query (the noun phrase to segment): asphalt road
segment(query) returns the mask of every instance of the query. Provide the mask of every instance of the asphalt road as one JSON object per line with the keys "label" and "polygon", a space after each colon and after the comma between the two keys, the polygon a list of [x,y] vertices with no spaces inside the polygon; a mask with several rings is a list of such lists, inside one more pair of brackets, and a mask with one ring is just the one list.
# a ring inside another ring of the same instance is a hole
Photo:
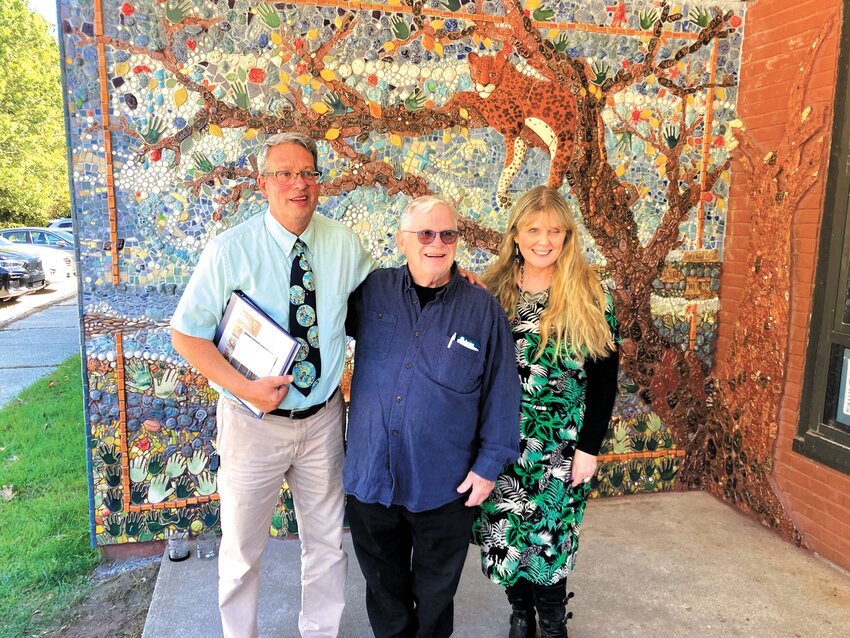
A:
{"label": "asphalt road", "polygon": [[52,372],[56,366],[73,354],[80,352],[79,314],[76,295],[76,280],[60,288],[25,295],[13,301],[0,304],[0,407],[4,406],[24,389],[42,377]]}

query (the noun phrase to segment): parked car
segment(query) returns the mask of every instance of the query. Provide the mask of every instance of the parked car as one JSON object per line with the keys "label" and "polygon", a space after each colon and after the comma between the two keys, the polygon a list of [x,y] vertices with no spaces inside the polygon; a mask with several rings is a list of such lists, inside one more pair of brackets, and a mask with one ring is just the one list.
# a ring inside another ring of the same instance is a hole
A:
{"label": "parked car", "polygon": [[74,240],[73,235],[65,231],[41,228],[9,228],[5,229],[0,229],[0,235],[17,244],[28,244],[49,246],[72,251],[74,248]]}
{"label": "parked car", "polygon": [[55,230],[63,230],[69,233],[73,233],[73,223],[72,218],[68,217],[67,218],[63,218],[51,220],[48,225],[47,228]]}
{"label": "parked car", "polygon": [[4,237],[0,236],[0,250],[5,250],[24,253],[41,259],[46,280],[48,284],[59,284],[76,277],[75,264],[72,253],[67,250],[42,245],[30,244],[15,244]]}
{"label": "parked car", "polygon": [[9,251],[4,248],[0,248],[0,301],[6,301],[23,294],[41,289],[46,285],[44,271],[42,267],[41,260],[37,257],[14,251]]}

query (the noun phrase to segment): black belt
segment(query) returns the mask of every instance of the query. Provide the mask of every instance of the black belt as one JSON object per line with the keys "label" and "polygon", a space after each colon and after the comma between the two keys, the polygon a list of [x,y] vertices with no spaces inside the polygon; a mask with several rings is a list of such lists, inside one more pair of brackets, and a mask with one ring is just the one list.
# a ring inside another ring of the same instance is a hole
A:
{"label": "black belt", "polygon": [[319,404],[317,404],[301,410],[290,410],[278,409],[268,412],[268,414],[279,416],[291,419],[304,419],[312,416],[316,414],[333,400],[338,390],[338,387],[327,400]]}

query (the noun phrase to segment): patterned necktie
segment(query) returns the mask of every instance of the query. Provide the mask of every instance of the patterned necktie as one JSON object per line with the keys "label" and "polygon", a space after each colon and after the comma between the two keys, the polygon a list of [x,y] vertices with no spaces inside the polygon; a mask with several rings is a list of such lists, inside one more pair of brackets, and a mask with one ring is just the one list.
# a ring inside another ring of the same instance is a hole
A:
{"label": "patterned necktie", "polygon": [[304,244],[299,238],[294,245],[293,262],[291,267],[289,297],[290,301],[289,324],[289,332],[301,343],[301,349],[297,355],[291,373],[294,377],[293,386],[307,397],[321,374],[321,367],[316,309],[316,298],[314,274],[306,256]]}

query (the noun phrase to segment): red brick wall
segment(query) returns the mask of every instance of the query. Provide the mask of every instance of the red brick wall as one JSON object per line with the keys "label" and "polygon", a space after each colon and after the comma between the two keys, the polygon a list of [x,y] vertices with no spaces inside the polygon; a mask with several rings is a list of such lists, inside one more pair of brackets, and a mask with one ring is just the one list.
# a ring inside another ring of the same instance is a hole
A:
{"label": "red brick wall", "polygon": [[[776,445],[774,479],[777,492],[801,533],[807,546],[834,563],[850,570],[850,476],[831,469],[791,450],[792,442],[797,430],[817,253],[817,244],[827,176],[827,155],[825,151],[821,179],[802,201],[793,229],[792,312],[785,393],[780,406],[779,431]],[[829,109],[831,120],[837,70],[841,0],[762,0],[750,4],[746,17],[738,108],[741,119],[765,151],[776,148],[782,136],[787,114],[789,88],[799,61],[824,22],[835,22],[814,69],[806,99],[806,104],[825,104]],[[721,366],[727,355],[737,306],[743,296],[751,207],[742,173],[733,171],[730,210],[726,233],[723,274],[721,280],[721,305],[717,360]]]}

